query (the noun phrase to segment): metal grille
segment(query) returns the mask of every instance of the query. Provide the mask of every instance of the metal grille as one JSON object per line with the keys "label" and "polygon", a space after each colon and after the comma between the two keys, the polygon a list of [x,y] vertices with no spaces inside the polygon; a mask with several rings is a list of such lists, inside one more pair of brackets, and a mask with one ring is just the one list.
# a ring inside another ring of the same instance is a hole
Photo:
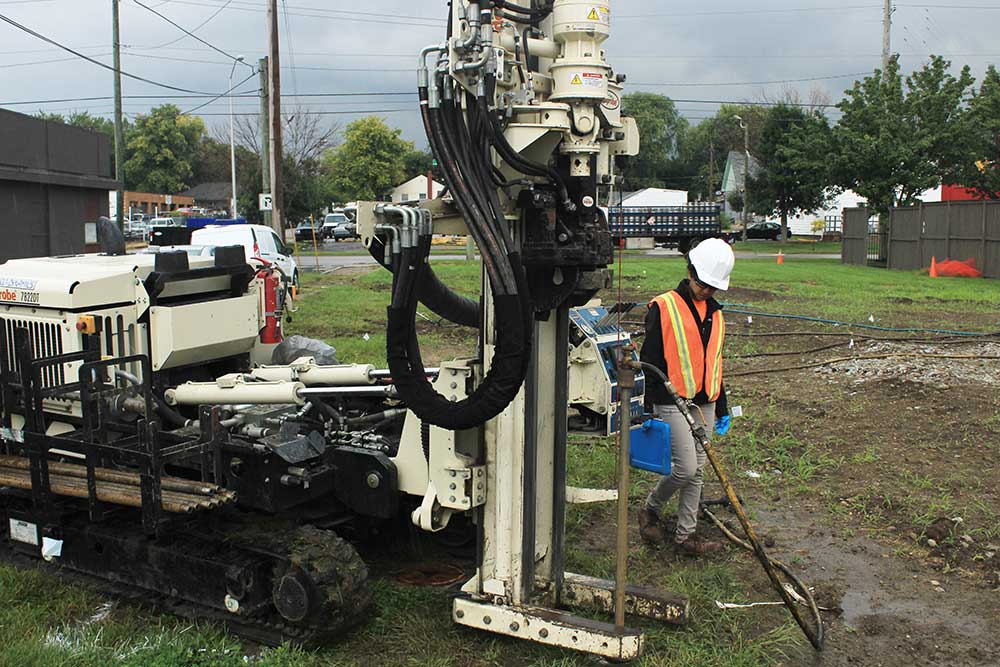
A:
{"label": "metal grille", "polygon": [[867,258],[867,264],[871,266],[885,268],[888,263],[889,234],[887,226],[881,222],[870,222],[869,225]]}
{"label": "metal grille", "polygon": [[[15,330],[22,328],[29,330],[33,356],[35,359],[60,355],[64,352],[60,323],[29,320],[0,316],[0,324],[5,330],[6,349],[4,352],[12,367],[18,368],[14,339]],[[45,367],[42,371],[42,385],[46,388],[65,384],[65,365]]]}

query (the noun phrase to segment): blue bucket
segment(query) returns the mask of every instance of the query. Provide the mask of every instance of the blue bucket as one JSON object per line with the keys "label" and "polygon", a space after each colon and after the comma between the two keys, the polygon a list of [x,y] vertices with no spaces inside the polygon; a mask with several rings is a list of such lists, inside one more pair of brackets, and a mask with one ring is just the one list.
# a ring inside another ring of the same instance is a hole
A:
{"label": "blue bucket", "polygon": [[630,463],[632,467],[669,476],[671,470],[670,426],[667,422],[657,419],[649,419],[640,426],[632,427],[631,432]]}

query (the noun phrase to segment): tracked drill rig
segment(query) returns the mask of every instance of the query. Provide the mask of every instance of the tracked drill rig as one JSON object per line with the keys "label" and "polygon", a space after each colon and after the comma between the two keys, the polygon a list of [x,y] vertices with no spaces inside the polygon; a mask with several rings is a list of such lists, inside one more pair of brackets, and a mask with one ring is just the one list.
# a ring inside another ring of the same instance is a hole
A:
{"label": "tracked drill rig", "polygon": [[[313,641],[337,634],[362,619],[370,601],[364,564],[338,531],[356,533],[402,514],[425,532],[443,531],[458,514],[471,518],[476,532],[476,571],[452,605],[456,624],[618,659],[632,659],[641,653],[642,635],[635,629],[572,615],[568,606],[612,607],[612,583],[564,571],[571,310],[611,285],[612,239],[598,201],[616,181],[614,157],[638,152],[638,129],[619,109],[623,82],[604,58],[611,13],[608,0],[452,0],[446,38],[419,54],[418,85],[423,126],[447,187],[447,194],[418,208],[360,201],[356,226],[366,246],[394,278],[386,319],[388,368],[321,363],[306,354],[287,363],[270,363],[281,308],[268,267],[248,268],[239,249],[218,249],[214,258],[182,255],[54,258],[12,261],[0,267],[0,366],[3,406],[0,494],[8,543],[16,550],[125,587],[175,599],[262,641]],[[462,298],[439,280],[427,262],[433,233],[469,234],[483,258],[480,300]],[[478,331],[477,354],[428,369],[422,362],[415,313],[420,303],[448,320]],[[686,600],[630,586],[622,595],[630,612],[670,622],[684,620]],[[615,351],[601,316],[584,323],[612,388],[604,401],[617,402]],[[574,356],[586,363],[585,336],[576,335]]]}

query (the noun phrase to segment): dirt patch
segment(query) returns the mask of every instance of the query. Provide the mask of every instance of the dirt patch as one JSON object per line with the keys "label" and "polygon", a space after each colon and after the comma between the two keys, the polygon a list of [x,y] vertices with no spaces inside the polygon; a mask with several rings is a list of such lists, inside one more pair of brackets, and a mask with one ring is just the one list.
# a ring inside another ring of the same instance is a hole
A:
{"label": "dirt patch", "polygon": [[941,574],[923,564],[894,558],[890,548],[876,540],[852,534],[844,526],[824,519],[821,506],[798,504],[795,508],[772,506],[765,509],[757,508],[755,514],[763,530],[779,536],[773,555],[794,565],[810,585],[816,586],[819,604],[839,607],[842,612],[824,614],[828,627],[827,649],[819,656],[803,652],[791,660],[793,665],[873,665],[911,667],[936,665],[977,666],[996,665],[1000,659],[1000,595],[966,580],[957,573]]}

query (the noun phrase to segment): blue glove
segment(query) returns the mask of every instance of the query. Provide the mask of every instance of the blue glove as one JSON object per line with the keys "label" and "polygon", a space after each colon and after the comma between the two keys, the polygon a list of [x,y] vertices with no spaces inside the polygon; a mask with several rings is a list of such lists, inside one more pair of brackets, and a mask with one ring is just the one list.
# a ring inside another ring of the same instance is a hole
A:
{"label": "blue glove", "polygon": [[729,431],[731,423],[731,417],[728,415],[716,418],[715,425],[715,431],[720,436],[724,436]]}

